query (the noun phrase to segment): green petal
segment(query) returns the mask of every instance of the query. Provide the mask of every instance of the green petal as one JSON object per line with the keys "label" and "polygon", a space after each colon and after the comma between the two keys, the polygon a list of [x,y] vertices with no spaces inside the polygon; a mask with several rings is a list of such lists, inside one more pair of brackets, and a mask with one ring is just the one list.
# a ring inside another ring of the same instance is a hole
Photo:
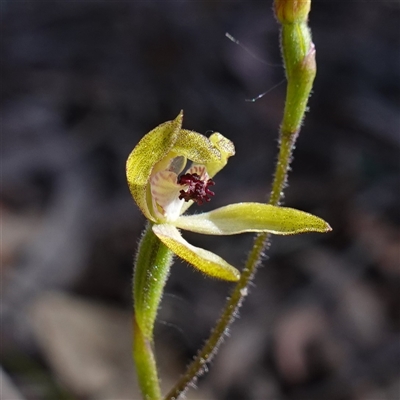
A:
{"label": "green petal", "polygon": [[141,210],[148,219],[155,221],[155,217],[151,214],[151,205],[147,201],[147,188],[152,170],[156,163],[163,159],[173,147],[178,137],[182,123],[183,113],[182,110],[175,120],[166,122],[158,126],[143,137],[131,153],[128,158],[126,166],[126,171],[129,188],[132,195],[135,201]]}
{"label": "green petal", "polygon": [[189,263],[202,272],[212,277],[230,281],[238,281],[240,277],[239,271],[215,254],[206,250],[193,246],[183,239],[179,231],[173,225],[167,224],[159,224],[152,227],[153,231],[164,245],[166,246],[177,255]]}
{"label": "green petal", "polygon": [[238,203],[219,208],[210,212],[194,215],[180,217],[173,223],[179,228],[203,234],[218,235],[229,235],[247,232],[269,232],[275,234],[286,235],[307,232],[326,232],[331,230],[330,225],[320,218],[308,213],[303,212],[292,208],[280,207],[258,203]]}
{"label": "green petal", "polygon": [[173,151],[178,155],[184,156],[195,163],[205,165],[208,163],[219,163],[221,159],[221,153],[212,143],[208,138],[201,134],[196,132],[184,129],[181,129],[174,145]]}

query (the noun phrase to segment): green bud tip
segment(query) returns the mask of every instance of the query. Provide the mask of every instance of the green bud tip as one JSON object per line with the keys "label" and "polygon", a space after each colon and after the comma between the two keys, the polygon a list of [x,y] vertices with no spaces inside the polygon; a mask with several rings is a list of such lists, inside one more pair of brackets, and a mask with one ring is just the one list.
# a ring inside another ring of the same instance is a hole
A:
{"label": "green bud tip", "polygon": [[311,4],[311,0],[275,0],[274,6],[275,12],[276,17],[281,24],[291,24],[295,23],[306,22],[310,11]]}

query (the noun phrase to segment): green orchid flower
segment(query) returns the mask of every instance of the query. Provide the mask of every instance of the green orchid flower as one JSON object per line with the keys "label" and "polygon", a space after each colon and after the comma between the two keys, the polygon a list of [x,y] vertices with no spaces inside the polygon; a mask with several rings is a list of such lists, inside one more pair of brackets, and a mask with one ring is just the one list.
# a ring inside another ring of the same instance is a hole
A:
{"label": "green orchid flower", "polygon": [[[161,242],[175,254],[208,276],[236,282],[240,276],[239,271],[219,256],[207,250],[193,246],[182,237],[180,229],[211,235],[232,235],[247,232],[267,232],[284,235],[313,231],[318,232],[325,232],[331,229],[325,221],[313,215],[294,209],[258,203],[243,203],[231,204],[208,212],[192,215],[183,215],[194,202],[199,205],[209,201],[213,193],[210,188],[215,183],[212,179],[227,163],[229,157],[235,154],[234,144],[219,133],[214,133],[208,138],[194,131],[182,129],[182,111],[176,119],[163,123],[144,136],[133,150],[127,161],[126,169],[128,183],[132,196],[142,212],[152,225],[151,229]],[[193,163],[186,169],[188,161]]]}

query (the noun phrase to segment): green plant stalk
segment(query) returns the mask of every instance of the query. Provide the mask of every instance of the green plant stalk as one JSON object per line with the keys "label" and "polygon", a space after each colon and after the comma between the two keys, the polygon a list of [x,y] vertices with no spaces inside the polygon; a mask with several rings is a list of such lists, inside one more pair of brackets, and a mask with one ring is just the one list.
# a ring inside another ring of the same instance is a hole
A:
{"label": "green plant stalk", "polygon": [[133,328],[134,332],[133,339],[133,357],[135,364],[139,385],[144,399],[149,400],[157,400],[161,399],[161,393],[155,358],[152,348],[154,343],[145,338],[134,317],[134,321]]}
{"label": "green plant stalk", "polygon": [[152,224],[148,223],[139,244],[135,265],[133,289],[134,311],[133,336],[133,356],[136,368],[139,384],[143,397],[147,400],[157,400],[161,399],[161,393],[155,359],[153,351],[153,329],[156,316],[161,299],[165,283],[168,277],[173,258],[173,253],[164,245],[160,242],[151,229]]}
{"label": "green plant stalk", "polygon": [[[275,0],[275,14],[282,24],[281,35],[281,49],[287,77],[287,88],[284,113],[280,133],[279,151],[269,203],[273,205],[279,205],[285,188],[295,143],[299,133],[316,72],[315,49],[307,23],[310,2],[306,0],[301,3],[297,3],[297,0]],[[264,233],[256,236],[240,279],[236,285],[207,341],[187,369],[185,373],[167,395],[164,400],[175,400],[185,393],[206,370],[208,364],[216,353],[228,330],[230,325],[238,314],[239,309],[248,292],[249,285],[252,281],[265,251],[270,245],[270,234]],[[294,9],[294,3],[300,4],[300,9]],[[295,22],[291,17],[296,16],[296,12],[298,12]],[[305,13],[304,5],[309,8]]]}

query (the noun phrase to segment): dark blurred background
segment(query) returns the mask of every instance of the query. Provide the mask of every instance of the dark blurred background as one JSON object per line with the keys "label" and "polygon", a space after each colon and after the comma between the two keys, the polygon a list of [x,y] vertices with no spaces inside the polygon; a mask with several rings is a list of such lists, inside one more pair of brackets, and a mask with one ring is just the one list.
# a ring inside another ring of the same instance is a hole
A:
{"label": "dark blurred background", "polygon": [[[212,208],[236,201],[265,201],[271,184],[285,93],[284,75],[279,53],[279,27],[272,14],[272,1],[1,1],[1,146],[2,372],[2,400],[116,400],[139,399],[130,353],[132,257],[145,220],[130,197],[125,178],[125,159],[142,136],[160,123],[174,118],[182,108],[185,112],[184,127],[206,134],[216,130],[234,141],[237,154],[217,177]],[[296,149],[284,204],[320,215],[332,224],[334,232],[324,235],[312,234],[273,239],[273,244],[234,326],[198,390],[189,392],[189,400],[399,400],[400,365],[400,269],[399,149],[400,145],[400,6],[398,1],[321,1],[313,1],[310,23],[317,51],[318,72],[307,116]],[[206,278],[177,260],[170,276],[157,323],[155,338],[164,391],[169,389],[207,336],[233,285]],[[184,234],[192,243],[214,251],[241,269],[252,242],[251,234],[223,238]],[[225,38],[226,31],[240,41],[246,49]],[[271,89],[265,96],[254,102],[244,101]]]}

